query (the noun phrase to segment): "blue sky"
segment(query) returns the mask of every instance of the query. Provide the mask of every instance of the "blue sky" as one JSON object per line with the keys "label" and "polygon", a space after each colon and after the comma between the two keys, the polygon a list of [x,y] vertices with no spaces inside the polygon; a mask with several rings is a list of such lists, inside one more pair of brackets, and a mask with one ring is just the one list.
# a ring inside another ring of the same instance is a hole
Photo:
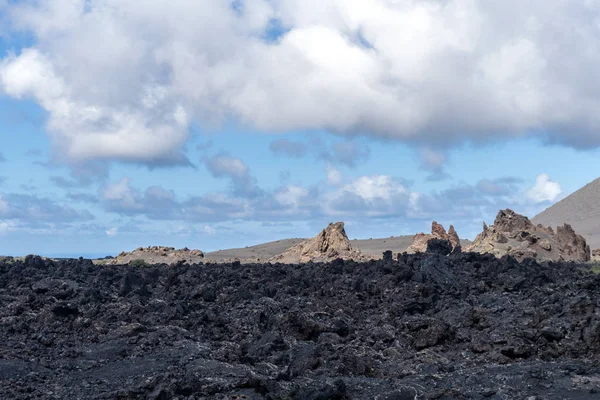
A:
{"label": "blue sky", "polygon": [[147,1],[143,9],[116,1],[0,1],[0,254],[23,254],[103,256],[154,244],[210,250],[256,244],[286,237],[311,237],[330,221],[344,220],[351,239],[411,234],[428,229],[432,220],[455,226],[462,237],[474,238],[484,220],[490,224],[499,209],[509,207],[530,217],[597,177],[600,88],[593,77],[598,60],[598,6],[535,1],[525,6],[509,0],[501,6],[459,2],[349,1],[343,8],[335,1],[231,2],[172,2],[166,9],[162,0]]}

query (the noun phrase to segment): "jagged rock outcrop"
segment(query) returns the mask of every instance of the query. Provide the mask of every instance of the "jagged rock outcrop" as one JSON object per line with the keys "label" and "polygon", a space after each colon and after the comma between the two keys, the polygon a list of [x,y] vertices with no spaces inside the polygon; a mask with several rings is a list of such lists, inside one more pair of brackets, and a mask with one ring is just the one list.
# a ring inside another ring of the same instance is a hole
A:
{"label": "jagged rock outcrop", "polygon": [[448,236],[452,249],[453,252],[460,252],[462,249],[461,242],[460,244],[460,239],[453,225],[450,225],[448,232]]}
{"label": "jagged rock outcrop", "polygon": [[550,227],[539,225],[535,226],[528,218],[509,209],[499,211],[493,225],[488,227],[484,222],[484,230],[477,236],[472,244],[465,249],[467,252],[491,253],[499,257],[510,255],[520,260],[527,258],[535,258],[540,261],[547,260],[586,261],[590,261],[590,249],[583,237],[575,233],[571,226],[567,224],[557,228],[556,232]]}
{"label": "jagged rock outcrop", "polygon": [[600,249],[594,249],[591,254],[593,258],[600,258]]}
{"label": "jagged rock outcrop", "polygon": [[[407,253],[411,254],[416,253],[423,253],[427,252],[429,246],[429,242],[435,239],[448,242],[450,252],[461,252],[461,246],[459,237],[454,227],[451,224],[448,233],[443,226],[435,221],[433,221],[432,224],[431,234],[419,233],[415,236],[412,243],[407,249]],[[436,244],[435,248],[438,249],[440,248],[439,244]]]}
{"label": "jagged rock outcrop", "polygon": [[357,261],[361,261],[368,260],[368,257],[359,251],[352,248],[344,227],[344,222],[338,222],[336,223],[331,223],[316,236],[301,243],[293,247],[281,254],[271,258],[267,261],[286,263],[305,263],[310,261],[317,262],[325,262],[332,261],[339,258],[344,259],[351,259]]}
{"label": "jagged rock outcrop", "polygon": [[171,264],[181,262],[191,264],[203,262],[204,258],[204,253],[200,250],[192,250],[185,248],[177,250],[173,247],[157,246],[151,246],[146,248],[140,247],[131,252],[122,252],[115,258],[110,260],[107,264],[114,265],[125,265],[137,260],[142,260],[149,264]]}

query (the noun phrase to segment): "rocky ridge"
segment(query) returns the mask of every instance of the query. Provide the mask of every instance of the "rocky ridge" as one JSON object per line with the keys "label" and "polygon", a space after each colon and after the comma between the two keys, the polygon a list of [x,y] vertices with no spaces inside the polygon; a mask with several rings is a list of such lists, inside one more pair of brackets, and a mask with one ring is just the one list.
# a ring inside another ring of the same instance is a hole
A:
{"label": "rocky ridge", "polygon": [[353,248],[345,231],[345,226],[344,222],[331,223],[316,236],[303,242],[302,242],[279,255],[275,256],[268,260],[270,262],[277,262],[289,264],[312,262],[327,262],[339,259],[361,261],[367,261],[370,257]]}
{"label": "rocky ridge", "polygon": [[448,243],[449,253],[462,251],[459,237],[453,225],[450,225],[448,233],[443,226],[435,221],[432,222],[431,234],[419,233],[414,237],[413,242],[406,251],[410,254],[419,253],[424,253],[427,251],[429,243],[435,239],[444,241]]}
{"label": "rocky ridge", "polygon": [[520,260],[527,258],[534,258],[539,261],[554,260],[576,261],[585,262],[590,260],[590,249],[582,235],[577,235],[569,224],[557,227],[556,232],[550,227],[545,227],[540,224],[536,226],[526,217],[516,213],[512,210],[507,209],[499,211],[493,225],[488,227],[484,222],[483,230],[465,250],[469,252],[490,253],[498,257],[510,255]]}

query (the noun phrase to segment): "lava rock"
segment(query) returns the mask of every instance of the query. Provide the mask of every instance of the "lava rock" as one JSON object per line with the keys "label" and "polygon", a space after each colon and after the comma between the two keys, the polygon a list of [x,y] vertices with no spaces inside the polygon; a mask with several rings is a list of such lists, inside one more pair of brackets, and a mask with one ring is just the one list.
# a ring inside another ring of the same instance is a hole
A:
{"label": "lava rock", "polygon": [[[600,278],[585,265],[562,262],[538,263],[535,259],[497,258],[491,254],[461,253],[433,242],[431,253],[398,255],[396,262],[389,252],[384,260],[363,262],[333,259],[331,263],[282,264],[276,263],[252,264],[96,265],[85,259],[51,261],[38,257],[0,260],[0,398],[15,399],[44,398],[138,398],[165,399],[204,398],[248,400],[295,399],[349,399],[556,398],[596,399],[600,388],[600,318]],[[522,226],[522,220],[510,222]]]}

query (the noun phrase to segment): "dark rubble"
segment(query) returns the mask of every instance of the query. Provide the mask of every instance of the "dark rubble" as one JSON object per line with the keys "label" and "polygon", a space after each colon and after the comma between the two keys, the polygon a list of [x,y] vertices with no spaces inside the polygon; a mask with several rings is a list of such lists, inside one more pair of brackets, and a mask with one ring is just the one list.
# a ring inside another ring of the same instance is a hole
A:
{"label": "dark rubble", "polygon": [[283,265],[277,264],[252,264],[121,266],[97,266],[88,260],[45,261],[32,255],[24,261],[0,261],[0,398],[13,399],[313,399],[600,399],[600,278],[576,264],[523,262],[470,253],[401,255],[393,259],[389,253],[382,260],[363,263],[339,260],[328,264]]}

